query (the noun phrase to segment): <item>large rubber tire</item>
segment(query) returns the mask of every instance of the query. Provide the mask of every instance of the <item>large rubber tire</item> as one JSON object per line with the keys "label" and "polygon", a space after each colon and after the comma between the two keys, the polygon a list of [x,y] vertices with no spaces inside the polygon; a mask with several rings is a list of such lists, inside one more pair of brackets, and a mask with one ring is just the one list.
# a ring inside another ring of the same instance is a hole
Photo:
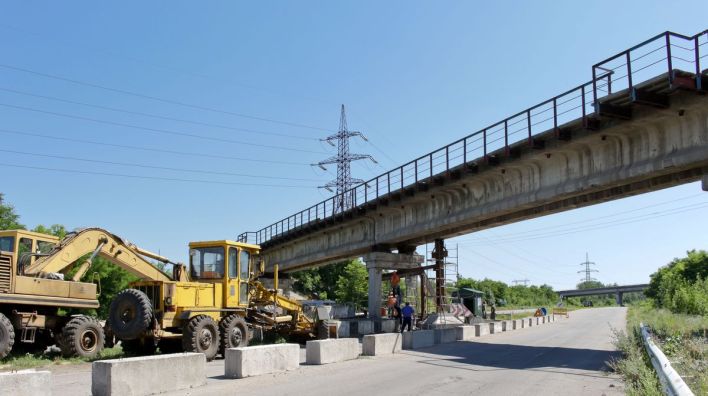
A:
{"label": "large rubber tire", "polygon": [[126,289],[116,295],[110,305],[108,322],[116,338],[123,340],[131,340],[139,338],[149,327],[151,323],[153,315],[152,306],[149,299],[145,293],[135,289]]}
{"label": "large rubber tire", "polygon": [[219,353],[224,356],[225,350],[229,348],[243,347],[248,346],[249,339],[250,337],[248,327],[244,319],[240,315],[232,314],[223,318],[219,323],[219,327],[221,338]]}
{"label": "large rubber tire", "polygon": [[97,356],[103,350],[105,338],[104,332],[100,324],[96,319],[86,316],[77,316],[70,319],[68,323],[63,328],[61,336],[60,348],[64,357],[71,357],[92,358]]}
{"label": "large rubber tire", "polygon": [[15,336],[14,329],[10,321],[4,314],[0,313],[0,358],[3,358],[9,355],[12,350],[13,344],[14,346]]}
{"label": "large rubber tire", "polygon": [[157,347],[155,346],[154,339],[145,337],[143,337],[138,339],[126,340],[121,341],[121,346],[124,353],[128,356],[145,356],[154,355],[156,351]]}
{"label": "large rubber tire", "polygon": [[219,331],[217,324],[211,317],[204,315],[200,315],[193,318],[188,322],[183,331],[183,338],[182,343],[184,352],[190,352],[203,353],[206,357],[207,362],[213,360],[218,353],[220,340]]}

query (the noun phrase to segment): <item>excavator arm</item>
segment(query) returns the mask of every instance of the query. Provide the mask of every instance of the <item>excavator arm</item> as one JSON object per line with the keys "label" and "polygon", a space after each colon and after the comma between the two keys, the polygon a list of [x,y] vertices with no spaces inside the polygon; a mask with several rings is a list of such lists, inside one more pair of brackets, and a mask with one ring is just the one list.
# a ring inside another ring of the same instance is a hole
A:
{"label": "excavator arm", "polygon": [[[68,271],[76,261],[87,254],[92,254],[79,268],[72,278],[76,282],[87,272],[93,259],[97,256],[104,258],[144,280],[170,281],[174,280],[181,281],[187,281],[183,265],[174,263],[166,258],[142,249],[103,229],[97,228],[86,228],[67,235],[53,250],[46,255],[41,255],[30,265],[23,270],[26,275],[38,275],[42,273],[55,273]],[[144,256],[166,263],[176,264],[174,277],[167,274],[156,267],[144,258]]]}

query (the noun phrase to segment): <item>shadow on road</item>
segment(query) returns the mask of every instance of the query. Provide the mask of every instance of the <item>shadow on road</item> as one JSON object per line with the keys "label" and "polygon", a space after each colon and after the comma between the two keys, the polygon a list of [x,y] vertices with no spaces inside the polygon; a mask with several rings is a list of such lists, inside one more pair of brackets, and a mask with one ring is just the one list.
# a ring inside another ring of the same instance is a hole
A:
{"label": "shadow on road", "polygon": [[[569,370],[605,371],[609,369],[606,363],[620,356],[618,351],[553,347],[501,344],[491,344],[475,342],[458,342],[412,351],[404,351],[403,353],[420,357],[419,363],[475,371],[485,371],[497,369],[527,370],[532,369],[551,369],[555,368]],[[568,372],[567,374],[588,375]]]}

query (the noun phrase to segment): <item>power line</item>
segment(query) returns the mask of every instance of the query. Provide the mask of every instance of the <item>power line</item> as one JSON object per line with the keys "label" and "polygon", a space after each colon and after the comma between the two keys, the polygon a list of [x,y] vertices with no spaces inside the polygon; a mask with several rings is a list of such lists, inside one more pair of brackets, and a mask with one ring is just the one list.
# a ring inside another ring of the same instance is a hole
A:
{"label": "power line", "polygon": [[[702,197],[706,195],[702,193],[692,195],[648,205],[642,207],[629,210],[625,210],[605,215],[577,221],[566,223],[560,226],[561,228],[565,228],[571,225],[592,222],[602,219],[620,216],[650,208],[673,203],[701,196]],[[496,236],[500,240],[515,239],[515,236],[520,236],[526,234],[533,234],[537,231],[543,231],[548,229],[547,226],[518,232],[514,232]],[[475,240],[473,238],[468,240],[462,240],[459,242],[471,242]]]}
{"label": "power line", "polygon": [[530,281],[529,279],[522,279],[518,280],[512,280],[512,282],[516,285],[523,283],[525,287],[526,286],[527,286]]}
{"label": "power line", "polygon": [[145,147],[110,143],[87,140],[55,136],[0,128],[0,133],[12,134],[39,138],[51,140],[56,140],[100,146],[151,152],[166,154],[189,156],[195,157],[226,160],[251,162],[288,165],[311,166],[311,164],[288,161],[272,160],[227,156],[215,154],[202,153],[191,151],[187,152],[183,151],[163,149]]}
{"label": "power line", "polygon": [[27,169],[39,170],[57,172],[82,174],[91,175],[106,176],[127,178],[153,180],[165,181],[182,182],[209,184],[234,185],[243,186],[273,187],[286,188],[298,188],[311,189],[311,186],[291,185],[270,184],[250,183],[228,182],[209,180],[173,178],[150,176],[135,175],[115,173],[88,171],[68,169],[45,167],[0,163],[0,166]]}
{"label": "power line", "polygon": [[248,133],[260,135],[267,135],[285,137],[306,140],[318,140],[317,138],[281,133],[256,130],[203,122],[172,117],[153,114],[123,109],[77,101],[50,96],[31,93],[8,88],[0,87],[0,91],[3,91],[26,96],[59,102],[84,106],[103,110],[147,117],[164,120],[173,121],[208,127],[218,128]]}
{"label": "power line", "polygon": [[32,112],[92,122],[134,129],[163,134],[173,135],[226,143],[282,150],[309,153],[321,154],[322,152],[287,147],[254,143],[229,139],[206,136],[190,133],[147,127],[105,120],[82,116],[44,110],[29,107],[13,105],[0,102],[0,106]]}
{"label": "power line", "polygon": [[75,157],[36,153],[12,150],[0,149],[0,152],[2,152],[39,157],[61,159],[66,160],[113,165],[152,169],[197,173],[242,177],[257,178],[300,181],[312,181],[317,182],[321,180],[316,179],[296,178],[259,175],[236,173],[215,171],[180,168],[131,163],[79,158]]}
{"label": "power line", "polygon": [[208,107],[155,96],[140,93],[131,91],[73,79],[14,66],[0,63],[0,67],[7,69],[40,76],[43,77],[68,82],[74,84],[108,91],[137,97],[174,105],[205,111],[230,115],[238,117],[279,124],[294,127],[311,129],[324,131],[328,131],[329,129],[286,121],[279,120],[218,109]]}

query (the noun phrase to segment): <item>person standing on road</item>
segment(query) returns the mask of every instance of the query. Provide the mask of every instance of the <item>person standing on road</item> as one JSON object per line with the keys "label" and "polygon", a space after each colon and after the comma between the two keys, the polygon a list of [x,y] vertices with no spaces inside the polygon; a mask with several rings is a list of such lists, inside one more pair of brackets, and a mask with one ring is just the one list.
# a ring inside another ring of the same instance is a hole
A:
{"label": "person standing on road", "polygon": [[406,302],[404,307],[401,309],[401,313],[403,321],[402,324],[401,329],[401,333],[403,333],[407,325],[409,333],[411,331],[412,323],[412,317],[414,313],[414,309],[410,306],[409,302]]}

